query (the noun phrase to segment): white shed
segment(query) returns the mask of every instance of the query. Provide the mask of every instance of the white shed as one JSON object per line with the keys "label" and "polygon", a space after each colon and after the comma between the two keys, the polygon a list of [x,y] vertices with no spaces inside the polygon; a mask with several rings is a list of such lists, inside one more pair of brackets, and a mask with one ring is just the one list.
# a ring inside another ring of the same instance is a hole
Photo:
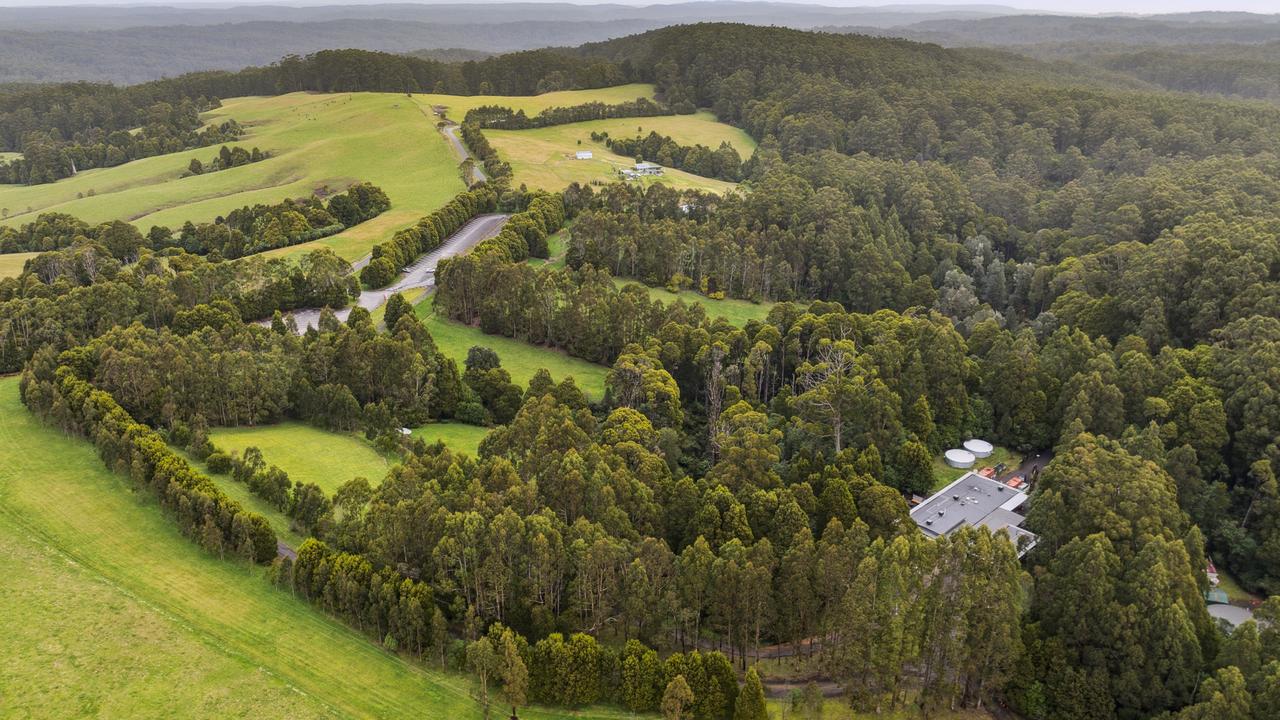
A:
{"label": "white shed", "polygon": [[593,158],[593,152],[589,150],[580,150],[575,152],[575,160],[589,160]]}

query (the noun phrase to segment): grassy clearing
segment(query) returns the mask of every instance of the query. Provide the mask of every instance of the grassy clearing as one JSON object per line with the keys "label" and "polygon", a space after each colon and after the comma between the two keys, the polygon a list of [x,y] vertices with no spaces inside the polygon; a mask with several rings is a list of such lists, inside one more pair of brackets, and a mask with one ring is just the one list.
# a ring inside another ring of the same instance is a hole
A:
{"label": "grassy clearing", "polygon": [[[39,423],[18,402],[17,377],[0,379],[0,570],[6,579],[0,589],[0,676],[5,678],[4,716],[46,718],[101,717],[156,718],[252,717],[417,717],[482,718],[482,711],[469,697],[469,679],[422,668],[384,651],[360,635],[264,581],[260,571],[208,555],[180,535],[156,504],[104,468],[91,445]],[[582,712],[521,711],[530,720],[576,717],[622,718],[628,715],[617,709]]]}
{"label": "grassy clearing", "polygon": [[12,253],[0,254],[0,278],[9,277],[16,277],[21,274],[26,261],[34,257],[40,253],[30,252],[28,253]]}
{"label": "grassy clearing", "polygon": [[565,268],[565,255],[567,243],[567,229],[562,229],[547,238],[549,251],[547,259],[531,258],[527,261],[531,266],[545,266],[555,268]]}
{"label": "grassy clearing", "polygon": [[315,483],[330,495],[342,484],[358,476],[365,477],[374,486],[381,481],[392,463],[360,437],[322,430],[300,422],[290,421],[272,425],[215,429],[210,432],[211,441],[222,450],[242,453],[250,445],[260,449],[266,462],[287,471],[291,480]]}
{"label": "grassy clearing", "polygon": [[463,96],[436,94],[415,94],[412,99],[424,108],[429,109],[438,106],[443,106],[449,119],[460,123],[468,111],[485,105],[496,105],[506,107],[532,115],[552,107],[565,107],[594,102],[613,104],[632,101],[640,97],[652,99],[655,91],[651,84],[629,84],[589,90],[560,91],[531,96],[501,96],[489,95]]}
{"label": "grassy clearing", "polygon": [[233,98],[203,117],[208,123],[234,119],[247,127],[246,135],[235,143],[268,151],[274,156],[264,161],[200,176],[179,178],[193,157],[205,162],[217,153],[216,146],[134,161],[118,167],[85,171],[56,183],[36,186],[0,186],[0,206],[11,210],[6,224],[29,222],[41,211],[67,212],[92,223],[126,218],[145,230],[154,224],[178,228],[185,220],[206,221],[241,206],[305,196],[324,184],[336,190],[358,180],[372,182],[387,191],[393,208],[380,217],[333,237],[282,250],[276,254],[290,254],[325,245],[352,261],[364,255],[373,244],[446,202],[464,188],[453,153],[434,125],[435,118],[404,95],[390,93],[292,94],[282,96]]}
{"label": "grassy clearing", "polygon": [[251,492],[247,486],[236,481],[228,474],[215,474],[209,471],[206,464],[196,459],[181,448],[174,448],[194,467],[210,477],[227,495],[239,502],[245,507],[261,515],[266,518],[279,538],[292,548],[297,548],[307,537],[293,530],[291,521],[285,514]]}
{"label": "grassy clearing", "polygon": [[452,450],[476,456],[478,452],[478,446],[489,430],[485,428],[461,423],[447,422],[439,422],[426,425],[413,429],[413,437],[422,439],[429,444],[439,441],[443,443]]}
{"label": "grassy clearing", "polygon": [[511,375],[513,381],[523,386],[527,384],[538,369],[546,368],[556,382],[572,375],[578,387],[591,399],[603,398],[605,377],[609,371],[607,367],[575,358],[557,350],[531,345],[517,340],[484,333],[479,329],[449,320],[434,314],[432,296],[415,305],[416,313],[424,322],[441,351],[456,361],[461,369],[468,350],[474,346],[490,347],[499,355],[502,365]]}
{"label": "grassy clearing", "polygon": [[[716,120],[709,111],[689,115],[615,119],[583,122],[521,131],[486,131],[486,135],[500,155],[512,165],[515,182],[547,190],[558,190],[575,181],[584,184],[617,180],[617,170],[634,164],[634,159],[614,154],[604,143],[591,140],[591,134],[605,132],[615,137],[646,135],[653,131],[670,136],[683,145],[702,144],[716,149],[724,140],[730,142],[746,160],[754,150],[756,144],[745,132]],[[733,183],[710,179],[668,168],[662,176],[643,179],[645,183],[661,182],[679,188],[695,188],[724,193],[735,187]],[[593,158],[589,160],[576,160],[573,154],[579,150],[592,150]]]}
{"label": "grassy clearing", "polygon": [[690,290],[683,290],[675,294],[664,288],[646,286],[628,278],[614,278],[614,283],[620,287],[633,284],[645,287],[651,298],[669,304],[678,299],[688,304],[698,304],[704,307],[709,317],[723,317],[733,325],[741,327],[751,320],[764,321],[776,303],[770,302],[755,303],[748,300],[734,299],[714,299]]}
{"label": "grassy clearing", "polygon": [[[933,471],[936,482],[930,492],[936,492],[971,470],[954,468],[946,464],[943,456],[939,455],[933,459]],[[993,466],[1003,462],[1010,468],[1016,468],[1022,461],[1022,455],[1016,452],[1000,446],[995,446],[991,456],[979,459],[972,470],[976,471],[984,467]]]}

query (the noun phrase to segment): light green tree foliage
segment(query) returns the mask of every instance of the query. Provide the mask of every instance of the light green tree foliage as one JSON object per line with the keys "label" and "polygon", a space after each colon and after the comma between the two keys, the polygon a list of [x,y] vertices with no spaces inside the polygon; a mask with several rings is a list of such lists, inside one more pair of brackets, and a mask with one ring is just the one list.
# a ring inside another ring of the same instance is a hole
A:
{"label": "light green tree foliage", "polygon": [[752,667],[747,672],[737,698],[734,708],[733,720],[769,720],[763,687],[756,669]]}
{"label": "light green tree foliage", "polygon": [[661,710],[664,720],[687,720],[692,718],[691,708],[695,700],[694,695],[683,675],[676,675],[668,684],[664,692],[661,703]]}

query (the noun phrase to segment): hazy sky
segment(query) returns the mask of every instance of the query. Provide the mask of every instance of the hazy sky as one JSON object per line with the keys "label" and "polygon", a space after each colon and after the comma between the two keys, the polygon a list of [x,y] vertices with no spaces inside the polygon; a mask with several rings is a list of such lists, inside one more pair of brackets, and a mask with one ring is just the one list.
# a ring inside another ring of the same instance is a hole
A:
{"label": "hazy sky", "polygon": [[[1150,14],[1195,11],[1247,11],[1272,14],[1280,12],[1280,0],[1005,0],[905,0],[885,2],[850,0],[819,0],[808,4],[848,7],[880,7],[898,5],[995,5],[1047,12],[1092,14],[1101,13],[1133,13]],[[213,0],[72,0],[0,0],[0,6],[135,5],[150,5],[227,6],[241,4],[260,4],[293,6],[374,4],[384,2],[426,2],[465,3],[469,0]],[[601,3],[634,5],[667,4],[689,0],[513,0],[517,2],[574,2],[580,4],[596,4]],[[512,0],[478,0],[482,2],[499,2]],[[796,0],[776,0],[783,2]]]}

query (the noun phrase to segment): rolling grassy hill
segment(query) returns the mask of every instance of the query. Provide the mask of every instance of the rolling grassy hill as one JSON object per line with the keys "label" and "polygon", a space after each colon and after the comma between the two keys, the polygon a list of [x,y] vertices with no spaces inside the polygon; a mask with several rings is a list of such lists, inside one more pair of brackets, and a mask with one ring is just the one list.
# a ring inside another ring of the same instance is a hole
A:
{"label": "rolling grassy hill", "polygon": [[[209,555],[186,539],[148,496],[134,491],[127,478],[106,471],[91,445],[40,423],[19,404],[17,377],[0,378],[0,570],[7,579],[0,588],[0,676],[5,677],[5,716],[53,718],[94,717],[165,718],[242,717],[423,717],[482,718],[481,708],[470,699],[468,678],[424,668],[397,657],[262,579],[261,571]],[[566,713],[534,709],[520,711],[526,718],[620,718],[628,715],[613,708]]]}
{"label": "rolling grassy hill", "polygon": [[[701,144],[716,149],[722,141],[729,141],[746,160],[757,145],[745,132],[716,120],[709,111],[691,115],[627,118],[583,122],[528,130],[510,131],[488,130],[486,136],[502,158],[511,163],[516,182],[547,190],[558,190],[575,181],[583,184],[616,180],[618,169],[631,166],[635,159],[614,154],[603,143],[591,140],[591,133],[607,133],[615,138],[649,134],[651,130],[669,136],[684,145]],[[723,193],[735,187],[733,183],[707,178],[668,168],[662,177],[643,179],[647,183],[662,182],[678,188],[693,188]],[[576,160],[573,153],[578,150],[593,150],[594,157],[589,160]]]}
{"label": "rolling grassy hill", "polygon": [[287,197],[304,197],[324,184],[336,190],[358,180],[372,182],[385,190],[392,201],[392,209],[378,218],[333,237],[276,251],[288,255],[322,244],[353,261],[366,253],[372,244],[441,205],[464,188],[454,155],[434,125],[435,117],[404,95],[387,93],[293,94],[283,96],[234,98],[203,117],[210,123],[234,119],[247,127],[246,135],[234,144],[260,148],[273,156],[265,161],[198,176],[179,178],[193,157],[205,162],[217,154],[216,146],[134,161],[117,167],[91,170],[52,184],[33,186],[0,186],[0,207],[10,209],[5,224],[21,224],[48,210],[69,213],[92,223],[125,218],[145,230],[154,225],[178,227],[185,221],[205,221],[247,204],[276,202]]}

